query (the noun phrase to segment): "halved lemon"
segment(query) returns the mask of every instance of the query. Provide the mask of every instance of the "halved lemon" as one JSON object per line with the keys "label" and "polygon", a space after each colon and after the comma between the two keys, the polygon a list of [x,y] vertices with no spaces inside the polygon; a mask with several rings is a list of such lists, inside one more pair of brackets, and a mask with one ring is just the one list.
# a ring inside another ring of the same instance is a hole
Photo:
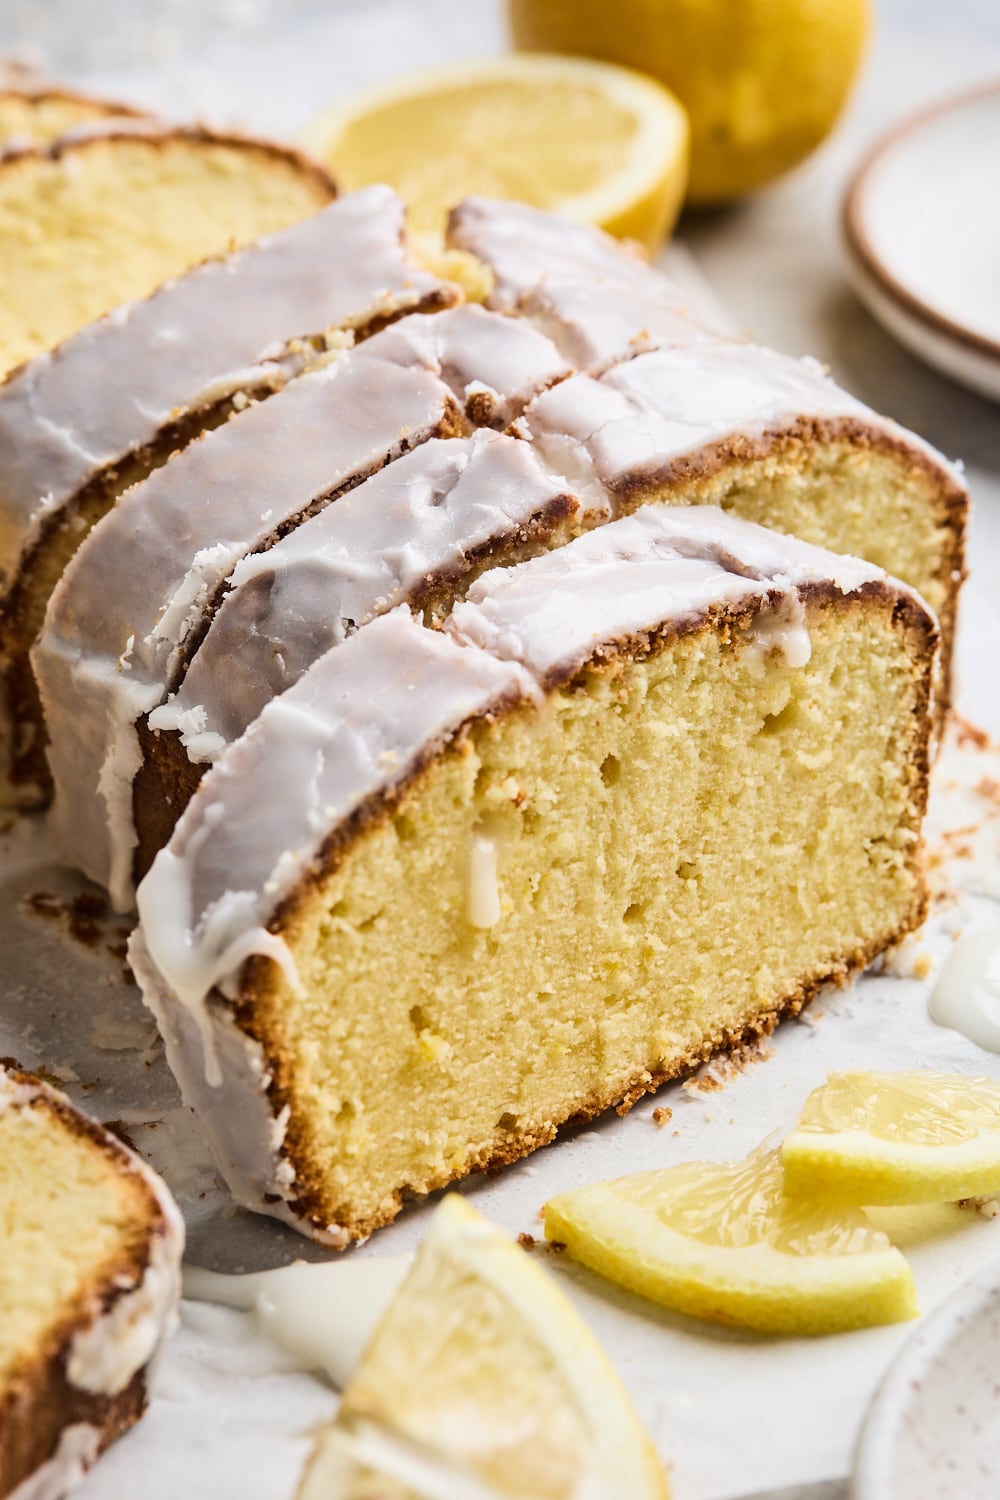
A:
{"label": "halved lemon", "polygon": [[667,1500],[664,1470],[611,1364],[558,1286],[529,1254],[454,1194],[439,1206],[413,1266],[378,1327],[344,1394],[335,1421],[321,1434],[300,1490],[299,1500],[559,1500],[622,1494],[645,1500]]}
{"label": "halved lemon", "polygon": [[796,1128],[783,1145],[786,1192],[840,1202],[873,1205],[926,1204],[1000,1192],[1000,1081],[985,1077],[966,1077],[928,1072],[886,1074],[854,1072],[835,1075],[809,1096]]}
{"label": "halved lemon", "polygon": [[673,226],[686,189],[689,135],[686,113],[666,87],[630,69],[594,61],[538,54],[502,56],[403,76],[354,94],[317,117],[304,131],[303,142],[331,167],[344,190],[376,182],[389,182],[409,203],[414,231],[442,233],[448,209],[470,193],[515,199],[592,223],[655,248]]}
{"label": "halved lemon", "polygon": [[836,1210],[785,1198],[780,1152],[765,1144],[740,1163],[697,1162],[618,1179],[558,1195],[546,1204],[545,1228],[548,1238],[563,1242],[576,1259],[615,1282],[672,1309],[710,1321],[775,1334],[814,1335],[907,1319],[917,1314],[915,1290],[907,1261],[858,1209]]}

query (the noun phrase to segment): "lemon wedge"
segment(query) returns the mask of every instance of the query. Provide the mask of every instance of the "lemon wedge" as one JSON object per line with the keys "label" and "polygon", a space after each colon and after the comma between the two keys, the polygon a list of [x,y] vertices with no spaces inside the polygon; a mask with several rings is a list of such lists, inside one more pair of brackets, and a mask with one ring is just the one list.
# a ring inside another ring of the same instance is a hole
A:
{"label": "lemon wedge", "polygon": [[448,209],[470,193],[515,199],[598,225],[617,235],[633,237],[652,251],[672,228],[685,192],[688,163],[688,120],[682,107],[664,86],[630,69],[582,59],[536,55],[509,55],[404,76],[353,95],[314,119],[302,141],[331,168],[346,191],[375,182],[389,182],[409,203],[412,229],[442,233]]}
{"label": "lemon wedge", "polygon": [[1000,1191],[1000,1081],[984,1077],[966,1077],[929,1072],[886,1074],[855,1072],[831,1076],[826,1084],[809,1095],[796,1129],[783,1144],[786,1192],[845,1203],[896,1205],[946,1202]]}
{"label": "lemon wedge", "polygon": [[780,1151],[765,1144],[740,1163],[697,1162],[618,1179],[558,1195],[545,1206],[545,1232],[550,1239],[563,1242],[578,1261],[627,1288],[675,1310],[711,1321],[773,1334],[813,1335],[908,1319],[917,1313],[912,1275],[905,1259],[857,1208],[837,1210],[784,1198]]}
{"label": "lemon wedge", "polygon": [[320,1436],[299,1493],[299,1500],[574,1500],[581,1496],[626,1495],[644,1500],[666,1500],[668,1492],[662,1466],[617,1376],[599,1345],[551,1278],[525,1251],[454,1194],[439,1206],[410,1273],[385,1314],[346,1389],[335,1420]]}

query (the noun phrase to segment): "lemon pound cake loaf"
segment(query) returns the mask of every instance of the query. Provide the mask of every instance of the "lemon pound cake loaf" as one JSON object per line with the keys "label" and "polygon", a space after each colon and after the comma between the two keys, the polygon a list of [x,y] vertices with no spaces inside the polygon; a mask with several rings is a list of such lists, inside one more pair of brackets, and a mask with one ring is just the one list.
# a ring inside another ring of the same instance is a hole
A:
{"label": "lemon pound cake loaf", "polygon": [[211,767],[137,893],[141,921],[129,954],[187,1100],[200,1113],[236,1197],[339,1246],[392,1219],[407,1193],[424,1193],[475,1169],[510,1161],[552,1139],[560,1124],[630,1104],[644,1092],[798,1010],[824,981],[843,979],[920,921],[925,907],[919,832],[926,794],[935,622],[920,599],[870,565],[831,554],[706,508],[647,508],[519,565],[482,574],[441,632],[425,629],[404,607],[373,620],[321,658]]}
{"label": "lemon pound cake loaf", "polygon": [[[119,499],[80,547],[55,590],[32,659],[51,740],[48,753],[55,784],[54,828],[63,857],[109,887],[118,907],[130,905],[134,846],[132,783],[142,757],[135,724],[175,687],[213,614],[226,580],[244,555],[265,551],[308,516],[348,493],[377,469],[431,438],[458,437],[484,410],[491,420],[510,420],[536,392],[567,371],[552,343],[525,324],[468,305],[437,314],[415,315],[382,331],[322,370],[306,373],[269,399],[206,435]],[[109,599],[108,579],[118,581]]]}
{"label": "lemon pound cake loaf", "polygon": [[[363,336],[408,311],[445,307],[457,301],[457,291],[416,267],[404,246],[404,206],[389,189],[373,188],[358,193],[229,257],[204,264],[142,301],[129,303],[13,373],[0,387],[0,751],[6,750],[2,797],[25,806],[37,801],[45,781],[44,759],[28,706],[34,693],[27,655],[42,623],[50,590],[85,534],[129,484],[136,482],[202,430],[225,420],[245,399],[265,396],[305,368],[330,358],[326,348]],[[20,734],[15,737],[9,704],[17,705]]]}
{"label": "lemon pound cake loaf", "polygon": [[184,1225],[164,1184],[113,1136],[85,1118],[61,1095],[27,1074],[0,1064],[0,1496],[24,1500],[57,1500],[78,1481],[103,1448],[140,1418],[146,1403],[145,1369],[173,1320],[179,1289]]}
{"label": "lemon pound cake loaf", "polygon": [[0,301],[0,375],[61,341],[118,305],[150,295],[156,287],[212,255],[220,254],[316,213],[336,196],[335,186],[325,170],[294,149],[269,142],[205,130],[137,120],[65,137],[48,147],[28,149],[0,158],[0,270],[4,285],[17,291]]}

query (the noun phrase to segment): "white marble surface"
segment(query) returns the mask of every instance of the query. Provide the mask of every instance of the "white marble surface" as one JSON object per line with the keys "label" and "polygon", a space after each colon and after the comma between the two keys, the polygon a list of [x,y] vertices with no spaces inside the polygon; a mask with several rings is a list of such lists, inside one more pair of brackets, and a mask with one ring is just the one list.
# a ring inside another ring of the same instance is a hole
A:
{"label": "white marble surface", "polygon": [[[882,126],[918,103],[1000,72],[1000,9],[994,0],[958,0],[946,9],[925,0],[882,0],[880,32],[862,87],[838,136],[799,173],[746,205],[685,222],[682,236],[740,327],[762,341],[825,358],[846,386],[966,462],[975,498],[972,562],[959,654],[965,711],[1000,737],[995,648],[1000,622],[1000,421],[997,410],[928,371],[890,342],[846,287],[836,222],[840,188],[862,148]],[[497,49],[504,41],[497,0],[319,4],[319,0],[158,1],[37,0],[35,5],[0,7],[0,44],[40,44],[65,75],[177,114],[198,110],[220,121],[288,132],[343,88],[404,66]],[[696,1325],[628,1298],[561,1258],[547,1262],[607,1345],[672,1471],[676,1500],[720,1500],[774,1486],[844,1476],[869,1393],[908,1332],[904,1325],[816,1341],[769,1341]],[[101,921],[89,948],[66,936],[66,907],[81,888],[50,864],[40,831],[28,825],[2,838],[0,1052],[60,1069],[73,1094],[100,1117],[121,1119],[182,1196],[195,1259],[228,1270],[260,1268],[322,1253],[278,1226],[232,1211],[215,1182],[195,1125],[183,1112],[146,1016],[110,951],[121,932]],[[495,1178],[467,1185],[476,1204],[513,1231],[534,1230],[546,1195],[577,1183],[685,1159],[738,1157],[771,1129],[788,1128],[804,1095],[833,1067],[925,1065],[1000,1074],[1000,1061],[930,1024],[925,1013],[929,981],[881,976],[818,1002],[808,1022],[784,1027],[767,1061],[726,1079],[723,1091],[669,1088],[625,1118],[600,1121]],[[162,1366],[147,1420],[110,1452],[80,1491],[81,1500],[212,1499],[237,1484],[243,1500],[292,1496],[308,1427],[334,1406],[334,1396],[314,1377],[281,1369],[233,1312],[209,1324],[190,1311]],[[980,824],[975,860],[952,860],[944,874],[970,888],[957,900],[943,893],[925,946],[938,964],[957,928],[1000,923],[1000,822],[973,786],[987,774],[1000,780],[1000,756],[966,750],[948,759],[939,776],[938,844],[947,825]],[[1000,1251],[998,1222],[945,1209],[896,1229],[908,1238],[923,1308],[928,1310]],[[427,1217],[417,1208],[355,1255],[389,1255],[412,1248]],[[48,919],[17,905],[22,895],[51,893]],[[651,1122],[654,1101],[675,1111],[664,1129]]]}

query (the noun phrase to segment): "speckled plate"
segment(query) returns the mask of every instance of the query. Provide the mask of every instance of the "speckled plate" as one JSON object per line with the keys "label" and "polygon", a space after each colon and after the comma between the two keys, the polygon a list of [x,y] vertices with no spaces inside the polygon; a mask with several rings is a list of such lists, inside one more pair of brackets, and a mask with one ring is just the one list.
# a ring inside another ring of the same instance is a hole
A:
{"label": "speckled plate", "polygon": [[1000,81],[934,107],[899,126],[879,141],[857,169],[844,200],[843,224],[852,285],[876,318],[912,352],[959,382],[1000,401],[1000,279],[997,247],[1000,234],[1000,199],[997,188],[1000,165]]}
{"label": "speckled plate", "polygon": [[966,1283],[926,1320],[904,1347],[879,1388],[863,1428],[857,1451],[851,1495],[853,1500],[994,1500],[1000,1492],[1000,1266],[999,1262]]}

